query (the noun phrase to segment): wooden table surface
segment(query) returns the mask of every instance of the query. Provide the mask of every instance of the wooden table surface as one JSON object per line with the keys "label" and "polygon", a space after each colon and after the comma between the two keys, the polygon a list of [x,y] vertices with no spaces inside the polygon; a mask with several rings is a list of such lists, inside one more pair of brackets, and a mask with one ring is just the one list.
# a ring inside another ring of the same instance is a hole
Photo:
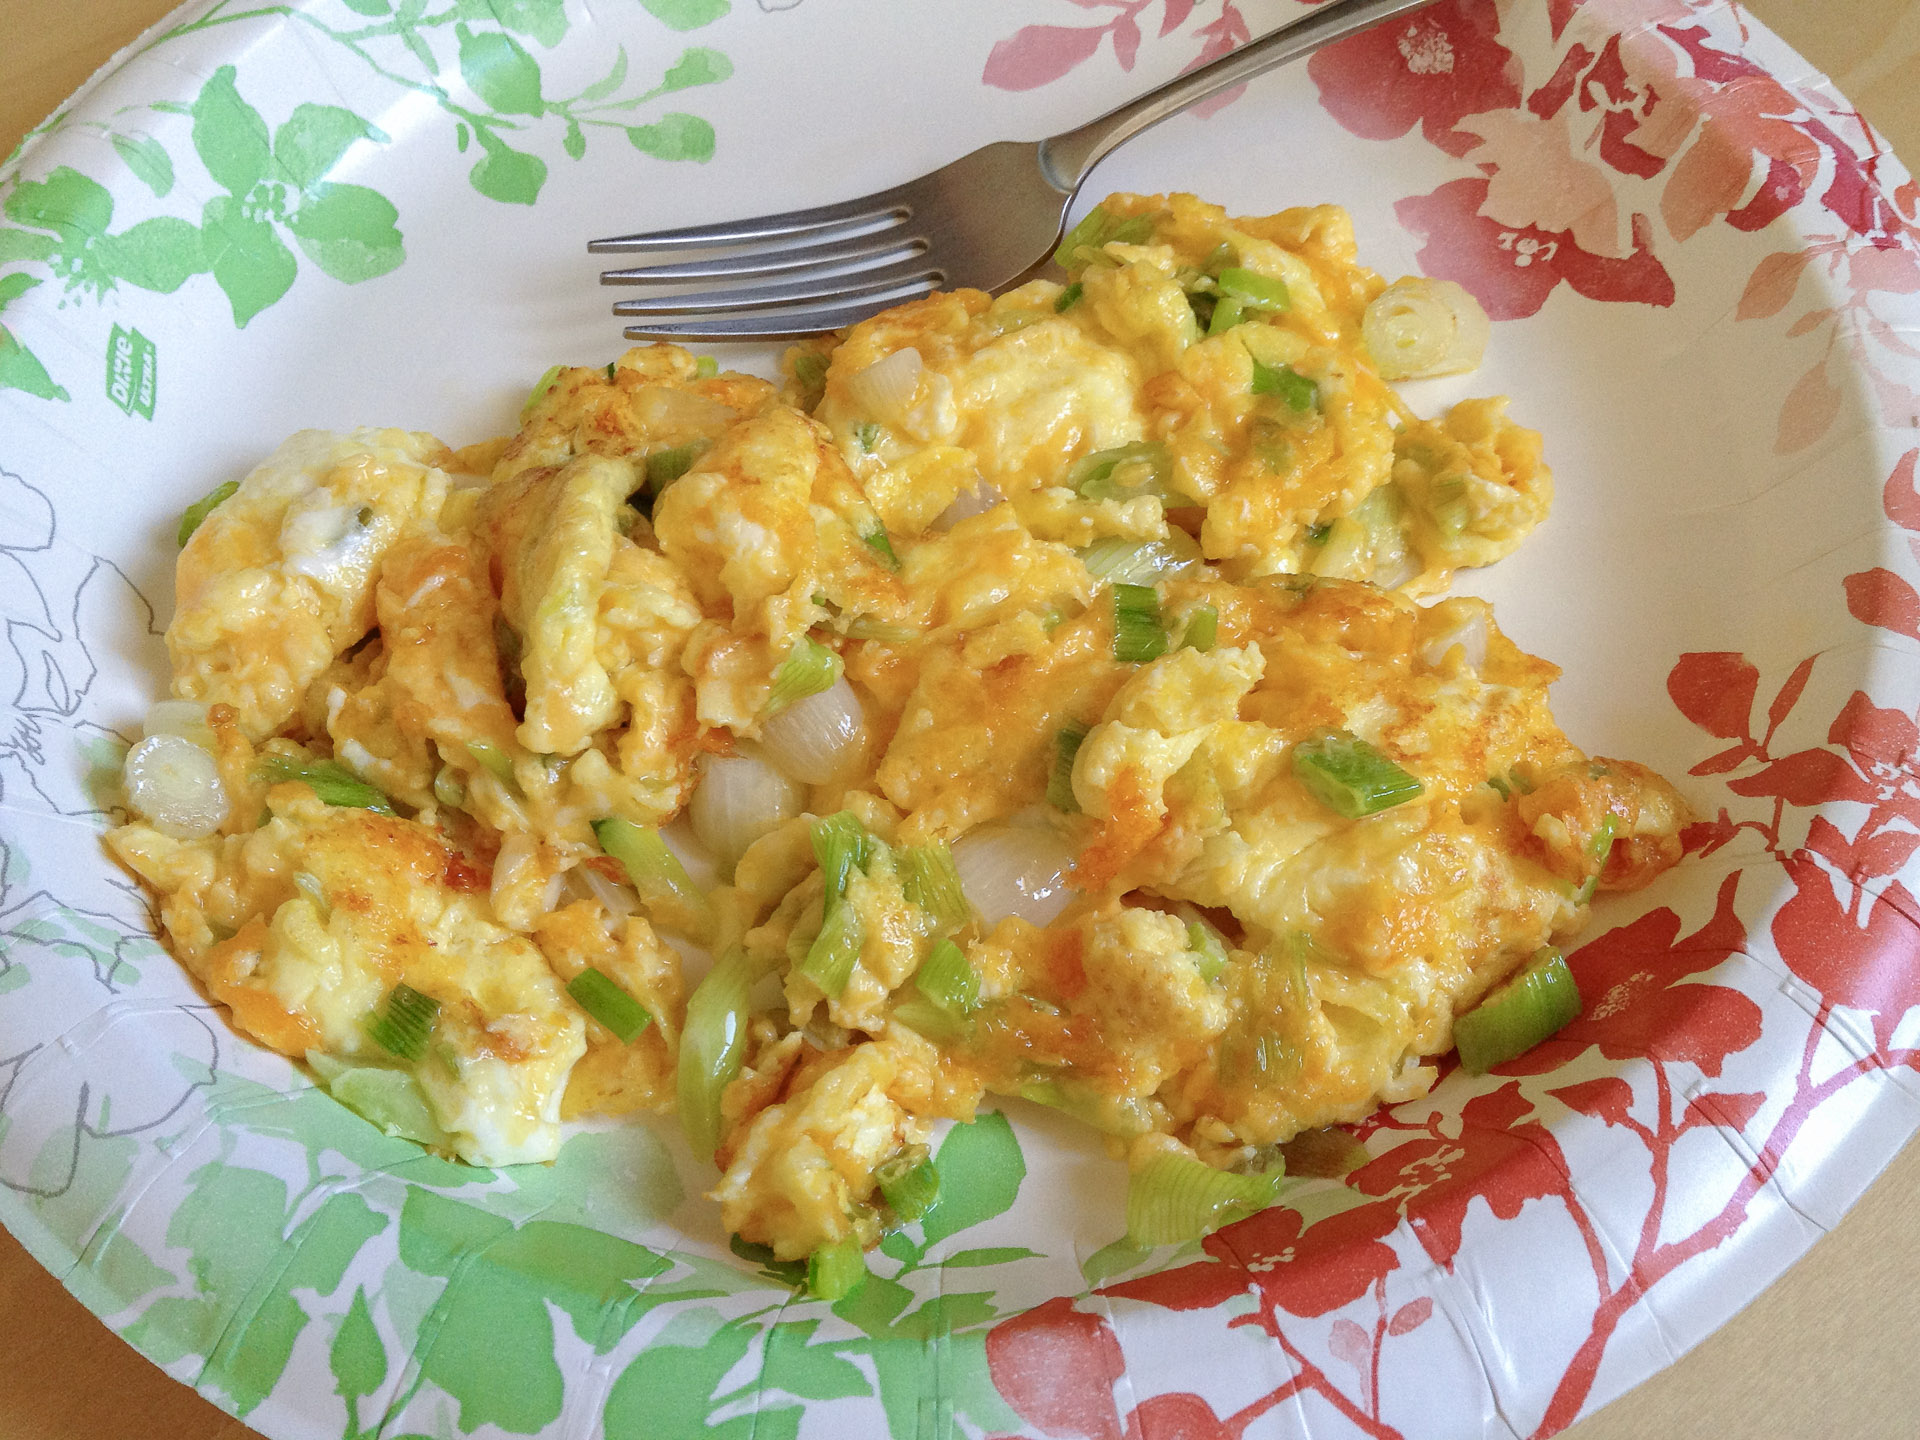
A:
{"label": "wooden table surface", "polygon": [[[1672,1367],[1565,1433],[1569,1440],[1672,1440],[1721,1434],[1755,1440],[1843,1437],[1847,1440],[1916,1440],[1920,1435],[1920,1338],[1911,1313],[1920,1292],[1920,1144],[1908,1147],[1837,1230],[1743,1313]],[[255,1433],[166,1376],[117,1339],[0,1230],[0,1440],[247,1440]],[[1825,72],[1885,135],[1908,164],[1920,169],[1920,0],[1752,0],[1748,9]],[[119,48],[172,7],[174,0],[0,0],[0,156]]]}

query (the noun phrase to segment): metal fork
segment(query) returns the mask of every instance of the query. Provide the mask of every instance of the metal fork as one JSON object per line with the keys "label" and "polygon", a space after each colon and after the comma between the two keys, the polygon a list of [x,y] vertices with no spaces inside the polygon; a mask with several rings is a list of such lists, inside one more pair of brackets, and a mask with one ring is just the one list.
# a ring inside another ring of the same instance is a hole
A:
{"label": "metal fork", "polygon": [[1040,270],[1058,243],[1074,193],[1099,160],[1140,131],[1214,94],[1432,0],[1340,0],[1071,131],[1041,141],[993,143],[916,179],[857,199],[729,223],[702,225],[593,240],[589,252],[615,254],[727,249],[709,258],[603,272],[603,284],[669,287],[716,281],[726,288],[666,293],[615,304],[616,315],[650,317],[625,329],[628,339],[766,340],[837,330],[889,306],[945,288],[1005,289]]}

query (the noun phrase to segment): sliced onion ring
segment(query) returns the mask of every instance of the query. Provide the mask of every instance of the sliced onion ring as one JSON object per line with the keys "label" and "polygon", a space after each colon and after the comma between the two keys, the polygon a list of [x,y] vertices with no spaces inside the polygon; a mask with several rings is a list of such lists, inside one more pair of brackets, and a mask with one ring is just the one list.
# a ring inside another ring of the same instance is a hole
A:
{"label": "sliced onion ring", "polygon": [[[803,786],[758,756],[742,754],[730,757],[714,755],[703,757],[701,778],[690,803],[689,816],[695,836],[714,854],[724,872],[730,872],[739,858],[752,843],[784,821],[803,812],[807,798]],[[809,702],[804,700],[782,713],[781,719]]]}
{"label": "sliced onion ring", "polygon": [[795,701],[763,724],[760,745],[767,759],[786,775],[807,784],[823,784],[847,770],[863,751],[866,739],[865,711],[857,694],[842,675],[829,689]]}
{"label": "sliced onion ring", "polygon": [[966,897],[989,927],[1008,915],[1016,915],[1037,926],[1046,926],[1064,910],[1076,894],[1068,883],[1074,856],[1064,840],[1047,828],[991,824],[971,831],[952,845],[953,858]]}
{"label": "sliced onion ring", "polygon": [[1382,378],[1393,380],[1423,378],[1472,370],[1480,364],[1491,331],[1488,317],[1476,299],[1461,286],[1451,281],[1406,277],[1391,285],[1370,303],[1363,318],[1362,338]]}
{"label": "sliced onion ring", "polygon": [[161,833],[184,841],[212,835],[227,816],[230,804],[212,755],[183,735],[158,734],[143,739],[128,751],[123,778],[130,806]]}
{"label": "sliced onion ring", "polygon": [[848,377],[846,384],[848,397],[857,408],[885,419],[900,419],[913,404],[925,365],[917,349],[905,347],[880,358]]}

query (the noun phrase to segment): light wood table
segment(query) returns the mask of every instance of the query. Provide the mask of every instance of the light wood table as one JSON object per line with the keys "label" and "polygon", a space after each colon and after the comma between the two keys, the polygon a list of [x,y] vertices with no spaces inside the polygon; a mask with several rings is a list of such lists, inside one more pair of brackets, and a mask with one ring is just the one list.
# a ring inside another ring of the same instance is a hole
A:
{"label": "light wood table", "polygon": [[[1742,1314],[1672,1367],[1566,1433],[1570,1440],[1683,1440],[1720,1434],[1758,1440],[1844,1437],[1848,1440],[1916,1440],[1920,1435],[1920,1329],[1911,1318],[1920,1287],[1920,1145],[1910,1146],[1837,1230]],[[0,1230],[0,1440],[247,1440],[255,1433],[170,1379],[118,1340]],[[1752,0],[1748,9],[1832,78],[1912,166],[1920,166],[1920,0]],[[116,51],[173,6],[172,0],[0,0],[0,155]]]}

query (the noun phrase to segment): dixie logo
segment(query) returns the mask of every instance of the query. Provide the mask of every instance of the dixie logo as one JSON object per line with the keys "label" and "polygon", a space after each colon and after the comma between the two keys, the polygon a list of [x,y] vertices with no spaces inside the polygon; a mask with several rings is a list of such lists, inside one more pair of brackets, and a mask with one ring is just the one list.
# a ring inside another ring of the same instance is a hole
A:
{"label": "dixie logo", "polygon": [[153,342],[136,329],[128,330],[115,323],[111,333],[107,355],[106,376],[106,392],[110,400],[127,415],[138,414],[149,420],[153,419],[157,376],[157,350]]}

